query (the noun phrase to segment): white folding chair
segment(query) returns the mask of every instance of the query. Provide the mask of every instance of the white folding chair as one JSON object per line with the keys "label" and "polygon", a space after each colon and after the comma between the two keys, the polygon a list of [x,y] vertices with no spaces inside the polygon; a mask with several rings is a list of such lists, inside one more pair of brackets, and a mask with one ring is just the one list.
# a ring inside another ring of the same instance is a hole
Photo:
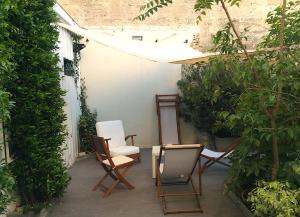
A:
{"label": "white folding chair", "polygon": [[[156,171],[156,177],[157,193],[160,198],[164,214],[173,213],[182,213],[199,212],[203,212],[200,203],[199,197],[201,194],[201,167],[200,156],[204,146],[200,144],[192,144],[190,145],[164,145],[161,147],[160,154],[157,164]],[[173,197],[176,196],[194,196],[197,202],[197,208],[187,208],[181,209],[177,208],[173,209],[169,209],[167,206],[166,197]],[[167,185],[175,185],[188,184],[191,183],[193,190],[192,192],[165,192],[162,186]],[[192,176],[197,165],[198,162],[198,170],[199,180],[198,191],[193,182]],[[162,154],[164,151],[164,155]]]}
{"label": "white folding chair", "polygon": [[[120,155],[125,155],[140,161],[140,151],[139,147],[135,146],[134,145],[134,137],[137,135],[129,135],[125,137],[125,135],[122,121],[120,120],[115,120],[113,121],[109,121],[97,122],[96,125],[97,135],[106,139],[110,139],[109,146],[110,153],[112,157],[114,157]],[[126,140],[128,139],[131,138],[131,146],[127,145]]]}

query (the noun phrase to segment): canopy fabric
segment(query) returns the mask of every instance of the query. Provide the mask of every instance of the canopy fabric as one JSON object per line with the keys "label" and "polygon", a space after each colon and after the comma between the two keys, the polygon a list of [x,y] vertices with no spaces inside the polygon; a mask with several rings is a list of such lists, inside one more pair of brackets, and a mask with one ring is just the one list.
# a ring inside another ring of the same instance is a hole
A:
{"label": "canopy fabric", "polygon": [[84,29],[76,26],[72,26],[62,23],[58,23],[59,26],[68,30],[74,33],[87,38],[105,46],[113,48],[118,50],[138,57],[147,59],[152,61],[165,63],[184,64],[190,64],[201,61],[206,61],[212,56],[219,55],[214,53],[203,53],[192,48],[186,44],[167,44],[153,43],[134,40],[121,39],[121,38],[103,33],[94,32],[91,30]]}

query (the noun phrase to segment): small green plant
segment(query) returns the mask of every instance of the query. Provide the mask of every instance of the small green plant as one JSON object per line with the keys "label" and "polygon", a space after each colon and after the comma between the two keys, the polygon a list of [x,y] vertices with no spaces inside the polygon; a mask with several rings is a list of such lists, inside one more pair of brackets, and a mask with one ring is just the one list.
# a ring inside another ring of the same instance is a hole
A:
{"label": "small green plant", "polygon": [[252,209],[256,217],[295,217],[300,215],[300,189],[292,189],[290,185],[286,181],[285,183],[276,181],[272,182],[268,182],[260,181],[255,189],[252,190],[249,195],[249,201],[252,205]]}
{"label": "small green plant", "polygon": [[96,123],[97,113],[95,112],[91,112],[88,106],[86,101],[87,99],[87,95],[86,91],[87,89],[85,83],[85,82],[82,78],[81,83],[81,92],[80,96],[81,108],[81,114],[79,122],[79,129],[80,143],[80,147],[81,151],[92,151],[93,149],[91,142],[91,139],[90,139],[92,135],[96,135]]}
{"label": "small green plant", "polygon": [[292,183],[299,188],[300,188],[300,160],[294,160],[296,161],[291,161],[286,163],[284,167],[284,177],[291,183]]}
{"label": "small green plant", "polygon": [[5,213],[6,212],[7,206],[9,203],[13,201],[12,193],[14,189],[15,185],[15,181],[12,175],[6,165],[0,162],[0,215]]}

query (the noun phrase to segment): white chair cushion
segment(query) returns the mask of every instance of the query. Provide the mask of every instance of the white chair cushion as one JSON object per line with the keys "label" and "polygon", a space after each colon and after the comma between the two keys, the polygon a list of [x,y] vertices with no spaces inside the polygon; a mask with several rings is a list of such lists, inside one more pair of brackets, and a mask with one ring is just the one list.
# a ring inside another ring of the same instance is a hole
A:
{"label": "white chair cushion", "polygon": [[118,147],[114,147],[110,148],[110,152],[111,156],[126,155],[136,154],[140,152],[139,147],[133,146],[122,146]]}
{"label": "white chair cushion", "polygon": [[[114,162],[115,166],[117,166],[127,163],[134,161],[135,160],[131,158],[126,156],[115,156],[117,157],[113,157],[112,160]],[[111,166],[108,160],[104,160],[103,163],[109,166]]]}
{"label": "white chair cushion", "polygon": [[109,121],[97,122],[96,124],[96,128],[97,134],[99,137],[103,137],[106,139],[112,139],[108,142],[109,144],[109,146],[111,149],[115,147],[126,146],[127,144],[126,145],[124,130],[123,125],[121,120],[116,120],[114,121]]}

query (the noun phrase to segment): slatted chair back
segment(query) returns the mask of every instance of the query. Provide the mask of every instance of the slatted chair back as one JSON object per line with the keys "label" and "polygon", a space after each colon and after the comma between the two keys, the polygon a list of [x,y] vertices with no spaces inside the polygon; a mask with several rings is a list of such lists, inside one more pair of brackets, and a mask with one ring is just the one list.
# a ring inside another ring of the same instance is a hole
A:
{"label": "slatted chair back", "polygon": [[183,145],[166,145],[160,150],[164,150],[164,157],[160,156],[160,160],[161,164],[160,171],[162,175],[162,177],[167,177],[171,178],[178,177],[183,177],[183,176],[187,178],[191,176],[198,162],[199,162],[201,153],[204,147],[203,145],[199,144],[187,144]]}
{"label": "slatted chair back", "polygon": [[180,130],[179,119],[179,97],[178,93],[173,95],[156,95],[156,103],[158,119],[159,139],[160,145],[165,144],[180,144],[181,142]]}
{"label": "slatted chair back", "polygon": [[95,151],[97,159],[102,162],[104,160],[111,158],[110,154],[109,153],[109,148],[107,142],[110,139],[105,140],[103,137],[99,137],[94,135],[92,137]]}
{"label": "slatted chair back", "polygon": [[[201,171],[200,156],[204,146],[200,144],[189,144],[187,145],[163,145],[161,148],[157,166],[156,169],[156,177],[157,193],[161,200],[163,210],[164,214],[173,213],[184,213],[199,212],[203,212],[200,202],[199,197],[201,194]],[[174,196],[183,196],[181,197],[191,196],[195,197],[197,203],[197,207],[191,208],[168,208],[166,197],[172,197]],[[188,184],[191,183],[192,187],[192,191],[186,192],[171,192],[170,190],[166,191],[163,189],[163,185],[177,185]],[[195,169],[198,163],[199,164],[198,169],[199,180],[198,191],[194,184],[192,176]]]}

